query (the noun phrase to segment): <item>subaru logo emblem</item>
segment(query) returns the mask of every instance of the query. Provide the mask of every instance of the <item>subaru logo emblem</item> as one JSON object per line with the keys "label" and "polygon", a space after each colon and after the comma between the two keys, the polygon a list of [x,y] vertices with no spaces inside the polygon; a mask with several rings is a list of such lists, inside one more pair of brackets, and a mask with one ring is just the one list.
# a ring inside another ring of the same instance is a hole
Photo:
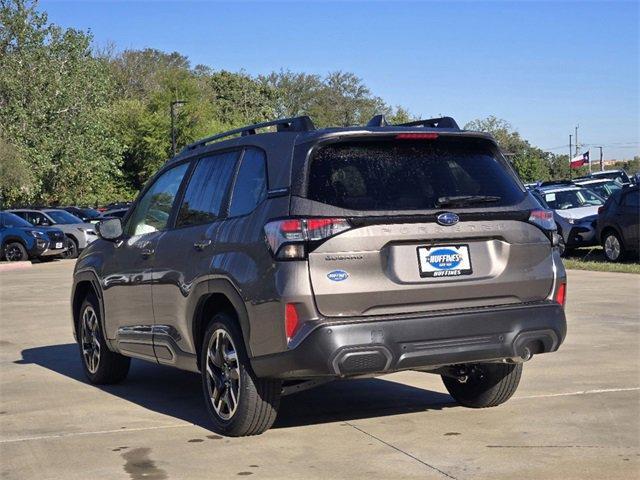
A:
{"label": "subaru logo emblem", "polygon": [[439,214],[437,217],[437,223],[444,226],[450,226],[454,225],[459,222],[459,217],[457,214],[450,212],[444,212],[446,213]]}

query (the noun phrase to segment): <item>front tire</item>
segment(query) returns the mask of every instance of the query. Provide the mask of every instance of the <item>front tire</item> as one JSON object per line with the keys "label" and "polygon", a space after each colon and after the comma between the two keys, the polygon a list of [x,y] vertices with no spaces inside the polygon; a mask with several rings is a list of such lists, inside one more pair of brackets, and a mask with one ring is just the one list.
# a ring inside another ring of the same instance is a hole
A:
{"label": "front tire", "polygon": [[461,405],[471,408],[484,408],[497,406],[507,401],[516,392],[522,373],[523,364],[493,363],[466,365],[467,377],[462,379],[442,375],[443,382],[451,396]]}
{"label": "front tire", "polygon": [[78,244],[76,240],[70,237],[66,237],[66,244],[67,250],[61,254],[61,257],[65,259],[76,259],[79,254],[79,249]]}
{"label": "front tire", "polygon": [[235,318],[225,313],[220,313],[214,316],[205,333],[202,346],[200,360],[203,391],[208,412],[213,423],[215,431],[226,436],[247,436],[261,434],[272,426],[276,418],[280,400],[281,381],[257,378],[251,369],[245,349],[242,335]]}
{"label": "front tire", "polygon": [[615,231],[608,230],[605,235],[602,244],[604,252],[605,258],[610,262],[619,262],[623,260],[625,256],[624,246],[622,241]]}
{"label": "front tire", "polygon": [[111,351],[108,347],[104,338],[100,316],[99,304],[94,294],[90,293],[83,302],[80,309],[78,329],[78,340],[81,358],[85,373],[91,383],[102,385],[118,383],[126,378],[130,367],[130,358]]}
{"label": "front tire", "polygon": [[5,245],[4,252],[4,257],[8,262],[25,261],[29,259],[27,250],[25,248],[20,242],[10,242]]}

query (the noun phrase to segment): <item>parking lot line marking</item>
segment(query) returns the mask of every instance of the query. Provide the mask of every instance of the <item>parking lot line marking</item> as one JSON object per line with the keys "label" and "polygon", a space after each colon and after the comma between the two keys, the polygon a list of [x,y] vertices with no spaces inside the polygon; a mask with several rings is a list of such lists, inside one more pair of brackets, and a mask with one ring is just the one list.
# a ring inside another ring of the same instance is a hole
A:
{"label": "parking lot line marking", "polygon": [[636,391],[640,390],[640,387],[631,387],[629,388],[621,388],[599,389],[585,390],[581,391],[560,393],[548,394],[544,394],[525,396],[514,396],[513,400],[525,399],[544,398],[555,397],[570,396],[603,393],[625,392],[628,391]]}
{"label": "parking lot line marking", "polygon": [[457,480],[455,477],[441,470],[434,466],[429,464],[424,461],[405,451],[399,448],[394,445],[389,443],[374,435],[369,433],[353,424],[349,422],[344,422],[348,425],[362,433],[379,442],[405,455],[412,459],[444,476],[453,480]]}
{"label": "parking lot line marking", "polygon": [[149,427],[129,428],[125,428],[108,430],[84,432],[63,433],[50,435],[27,437],[12,439],[0,439],[0,444],[28,441],[43,440],[81,436],[106,434],[113,433],[134,432],[175,428],[181,428],[195,426],[194,424],[180,424],[178,425],[169,425]]}

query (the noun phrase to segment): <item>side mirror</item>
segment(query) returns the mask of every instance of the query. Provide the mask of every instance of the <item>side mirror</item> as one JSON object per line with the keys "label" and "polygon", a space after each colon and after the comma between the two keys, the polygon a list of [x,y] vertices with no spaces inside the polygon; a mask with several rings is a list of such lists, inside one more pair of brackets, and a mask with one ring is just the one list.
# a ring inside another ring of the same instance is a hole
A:
{"label": "side mirror", "polygon": [[97,233],[101,238],[109,241],[113,241],[117,240],[123,236],[123,230],[122,223],[120,218],[109,218],[104,220],[99,221],[96,225],[96,229]]}

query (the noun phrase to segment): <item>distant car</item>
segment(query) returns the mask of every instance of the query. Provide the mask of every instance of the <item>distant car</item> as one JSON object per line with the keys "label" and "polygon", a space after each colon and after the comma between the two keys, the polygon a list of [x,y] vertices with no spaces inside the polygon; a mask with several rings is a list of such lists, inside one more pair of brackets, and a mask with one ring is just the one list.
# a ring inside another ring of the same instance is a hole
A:
{"label": "distant car", "polygon": [[105,206],[97,208],[98,211],[102,213],[102,212],[119,209],[125,208],[129,208],[132,204],[132,202],[113,202]]}
{"label": "distant car", "polygon": [[613,194],[599,210],[598,216],[597,237],[602,245],[606,259],[612,262],[617,262],[627,257],[632,253],[638,254],[640,238],[640,187],[636,185],[632,187],[623,189]]}
{"label": "distant car", "polygon": [[616,169],[614,170],[607,170],[603,171],[593,172],[586,176],[580,178],[583,179],[587,178],[600,179],[607,179],[616,180],[620,183],[624,185],[629,185],[632,183],[632,179],[629,176],[624,170],[620,169]]}
{"label": "distant car", "polygon": [[596,227],[598,208],[604,204],[604,199],[588,189],[575,185],[570,182],[547,182],[531,192],[543,207],[553,210],[559,238],[559,248],[561,255],[565,255],[575,247],[597,245]]}
{"label": "distant car", "polygon": [[591,178],[587,178],[583,179],[578,179],[574,180],[575,184],[589,189],[597,194],[605,200],[611,196],[615,192],[623,188],[623,184],[622,184],[616,180]]}
{"label": "distant car", "polygon": [[10,261],[22,261],[35,258],[44,259],[49,259],[64,253],[66,249],[65,244],[66,237],[62,231],[56,228],[36,228],[30,223],[18,216],[8,212],[0,212],[0,257]]}
{"label": "distant car", "polygon": [[90,223],[97,223],[99,220],[100,214],[97,210],[90,208],[86,208],[74,206],[70,206],[66,207],[61,207],[61,209],[66,211],[79,218],[85,222]]}
{"label": "distant car", "polygon": [[64,255],[67,258],[76,258],[82,250],[92,242],[98,238],[93,224],[84,222],[79,218],[64,210],[58,209],[44,209],[40,210],[32,209],[16,209],[10,211],[26,220],[34,226],[55,226],[64,232],[67,239],[66,244],[67,250]]}
{"label": "distant car", "polygon": [[117,208],[119,209],[114,209],[105,211],[101,213],[99,219],[110,218],[116,217],[119,218],[124,218],[124,217],[129,210],[128,208]]}

